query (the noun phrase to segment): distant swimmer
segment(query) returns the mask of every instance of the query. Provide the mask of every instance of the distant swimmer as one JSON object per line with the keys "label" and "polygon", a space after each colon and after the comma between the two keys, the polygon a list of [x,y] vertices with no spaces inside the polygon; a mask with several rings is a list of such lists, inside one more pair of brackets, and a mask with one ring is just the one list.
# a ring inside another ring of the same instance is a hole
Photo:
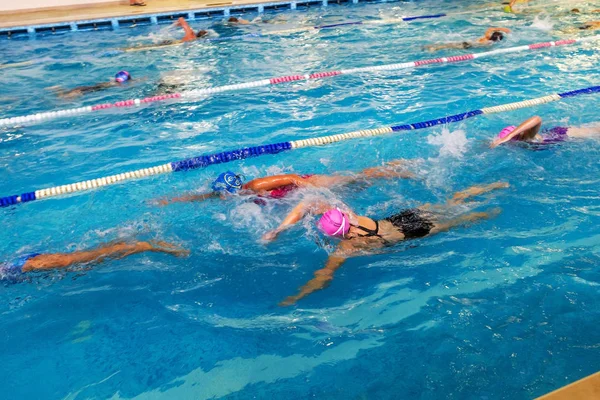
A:
{"label": "distant swimmer", "polygon": [[503,10],[506,12],[510,13],[514,13],[519,12],[514,8],[516,4],[523,3],[527,3],[530,1],[528,0],[510,0],[512,1],[502,3],[504,6]]}
{"label": "distant swimmer", "polygon": [[600,29],[600,21],[589,21],[589,22],[582,23],[584,24],[578,26],[570,27],[560,30],[560,32],[565,33],[578,33],[582,31],[595,31]]}
{"label": "distant swimmer", "polygon": [[445,49],[469,49],[475,47],[483,47],[488,46],[503,40],[504,38],[504,34],[507,34],[511,32],[511,30],[507,28],[495,27],[497,28],[490,28],[485,32],[484,36],[474,41],[456,42],[433,45],[428,45],[424,46],[424,49],[431,52],[440,50]]}
{"label": "distant swimmer", "polygon": [[256,195],[265,198],[280,199],[285,197],[297,189],[310,187],[317,188],[327,188],[346,185],[371,179],[384,178],[403,178],[408,179],[416,177],[413,173],[403,168],[405,160],[395,160],[387,163],[383,166],[368,168],[356,174],[344,175],[339,174],[331,175],[323,175],[309,174],[303,175],[291,174],[276,175],[253,179],[244,184],[242,176],[229,171],[220,174],[212,185],[213,192],[201,194],[192,194],[160,201],[161,206],[169,203],[202,201],[212,198],[226,198],[227,194]]}
{"label": "distant swimmer", "polygon": [[229,17],[227,21],[228,24],[233,25],[247,25],[252,24],[252,22],[248,20],[242,18],[234,17]]}
{"label": "distant swimmer", "polygon": [[566,141],[569,138],[600,138],[600,124],[594,127],[567,127],[559,126],[551,128],[541,132],[542,120],[539,116],[535,116],[526,120],[518,126],[508,126],[503,129],[493,141],[489,147],[493,148],[509,142],[524,142],[539,145],[543,145],[554,144]]}
{"label": "distant swimmer", "polygon": [[182,28],[184,32],[184,37],[181,39],[175,39],[165,40],[161,42],[154,44],[148,44],[138,45],[126,48],[120,49],[123,51],[137,51],[168,46],[178,45],[187,42],[191,42],[209,36],[209,31],[202,29],[194,32],[187,22],[182,16],[171,26],[178,26]]}
{"label": "distant swimmer", "polygon": [[265,24],[282,24],[288,22],[285,19],[276,17],[268,19],[262,17],[258,17],[250,21],[242,18],[236,17],[230,17],[226,20],[228,25],[247,25],[264,23]]}
{"label": "distant swimmer", "polygon": [[0,263],[0,281],[19,281],[25,278],[25,274],[50,270],[67,268],[73,266],[87,264],[95,264],[104,262],[110,259],[118,259],[130,256],[134,254],[146,252],[153,252],[164,253],[176,256],[187,256],[189,252],[175,245],[160,241],[153,242],[135,241],[130,243],[122,242],[115,242],[103,245],[91,250],[76,251],[69,253],[51,253],[45,254],[37,253],[33,253],[21,256],[11,262]]}
{"label": "distant swimmer", "polygon": [[46,89],[53,91],[58,96],[62,98],[69,99],[75,98],[86,94],[100,91],[117,86],[120,86],[127,82],[132,80],[132,76],[128,72],[123,70],[118,72],[113,80],[88,86],[79,86],[72,89],[65,89],[60,86],[53,86]]}
{"label": "distant swimmer", "polygon": [[287,297],[280,305],[285,306],[291,305],[306,296],[327,286],[333,279],[335,271],[340,268],[347,258],[379,250],[406,240],[420,238],[447,231],[452,228],[495,216],[500,210],[493,210],[486,212],[472,212],[455,217],[452,208],[463,204],[468,199],[497,189],[509,187],[507,182],[497,182],[484,186],[475,186],[455,194],[447,203],[436,205],[426,204],[417,208],[405,209],[384,219],[375,219],[365,216],[358,215],[348,208],[335,208],[326,201],[313,201],[309,203],[300,203],[283,221],[279,227],[263,236],[266,241],[274,240],[280,233],[296,224],[307,214],[322,215],[317,226],[327,235],[341,239],[335,251],[329,256],[324,268],[314,272],[314,278],[301,287],[296,295]]}

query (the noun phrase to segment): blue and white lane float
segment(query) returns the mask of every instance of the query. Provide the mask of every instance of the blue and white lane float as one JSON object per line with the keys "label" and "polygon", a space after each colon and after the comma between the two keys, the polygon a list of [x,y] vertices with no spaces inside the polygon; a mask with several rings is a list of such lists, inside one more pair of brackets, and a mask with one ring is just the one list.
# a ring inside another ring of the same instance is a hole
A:
{"label": "blue and white lane float", "polygon": [[413,68],[434,64],[446,64],[472,60],[504,54],[569,45],[593,41],[600,39],[600,35],[583,38],[539,43],[495,50],[480,53],[430,59],[393,64],[388,64],[357,68],[283,76],[236,84],[192,90],[184,93],[178,93],[149,97],[141,99],[131,99],[113,103],[99,104],[77,108],[46,112],[15,117],[0,119],[0,127],[12,127],[41,122],[63,117],[73,117],[107,109],[130,107],[136,107],[158,102],[180,99],[195,99],[199,97],[218,93],[241,90],[284,83],[326,78],[341,75],[350,75],[366,73],[375,73]]}
{"label": "blue and white lane float", "polygon": [[556,94],[523,101],[479,109],[432,120],[410,124],[391,126],[320,137],[243,148],[235,150],[189,158],[156,166],[85,181],[59,186],[42,189],[17,195],[8,196],[0,198],[0,207],[6,207],[32,201],[39,200],[91,190],[123,182],[167,173],[191,170],[248,158],[271,154],[307,147],[319,146],[351,139],[379,136],[396,132],[407,131],[432,127],[437,125],[453,123],[477,116],[515,110],[561,100],[561,99],[600,92],[600,85]]}

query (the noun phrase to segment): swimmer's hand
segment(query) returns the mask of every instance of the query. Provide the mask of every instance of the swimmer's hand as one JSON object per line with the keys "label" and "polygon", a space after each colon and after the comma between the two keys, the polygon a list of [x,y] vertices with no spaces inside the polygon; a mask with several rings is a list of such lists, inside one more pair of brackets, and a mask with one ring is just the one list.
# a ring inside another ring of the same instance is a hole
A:
{"label": "swimmer's hand", "polygon": [[275,229],[273,230],[268,232],[263,235],[261,239],[262,239],[263,242],[269,243],[275,240],[281,231],[279,229]]}

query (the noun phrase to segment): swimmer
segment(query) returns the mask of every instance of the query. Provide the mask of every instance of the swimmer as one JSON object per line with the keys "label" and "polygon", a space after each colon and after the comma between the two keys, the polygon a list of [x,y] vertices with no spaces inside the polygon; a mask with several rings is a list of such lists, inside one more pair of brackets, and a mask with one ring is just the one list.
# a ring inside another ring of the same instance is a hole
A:
{"label": "swimmer", "polygon": [[171,26],[178,26],[182,28],[184,32],[184,38],[177,40],[173,39],[169,40],[165,40],[161,42],[156,44],[152,44],[138,45],[126,48],[121,49],[119,50],[126,51],[137,51],[146,49],[150,49],[159,47],[176,45],[197,40],[197,39],[204,38],[209,35],[209,31],[202,29],[194,32],[187,22],[182,16]]}
{"label": "swimmer", "polygon": [[444,49],[468,49],[476,47],[483,47],[491,45],[504,39],[504,34],[507,34],[511,32],[511,30],[507,28],[490,28],[485,32],[484,36],[474,41],[457,42],[447,43],[435,45],[428,45],[424,46],[425,50],[432,52]]}
{"label": "swimmer", "polygon": [[227,19],[227,24],[232,25],[248,25],[252,23],[251,21],[236,17],[231,17]]}
{"label": "swimmer", "polygon": [[213,192],[201,194],[191,194],[170,199],[161,200],[158,204],[163,205],[179,202],[190,202],[201,201],[213,198],[225,199],[227,194],[256,195],[267,198],[280,199],[288,195],[293,191],[303,187],[323,187],[327,188],[351,184],[363,180],[378,178],[400,178],[411,179],[415,177],[413,173],[403,168],[404,160],[397,160],[386,163],[384,166],[368,168],[356,174],[350,175],[316,175],[310,174],[306,175],[290,174],[277,175],[254,179],[243,184],[243,177],[230,171],[221,173],[212,185]]}
{"label": "swimmer", "polygon": [[78,97],[86,94],[104,90],[113,87],[122,85],[126,82],[132,80],[132,76],[128,72],[123,70],[116,74],[114,79],[108,82],[104,82],[93,85],[87,86],[81,86],[68,90],[63,89],[61,86],[53,86],[46,89],[53,91],[58,97],[66,99],[70,99]]}
{"label": "swimmer", "polygon": [[208,35],[210,33],[206,30],[200,30],[195,33],[191,28],[187,22],[182,16],[172,26],[180,26],[184,31],[184,36],[181,40],[181,42],[186,42],[193,41],[199,38],[202,38]]}
{"label": "swimmer", "polygon": [[494,190],[509,187],[508,183],[496,182],[485,186],[475,186],[457,193],[445,204],[435,205],[428,204],[415,208],[402,210],[398,213],[379,220],[356,214],[349,209],[334,208],[327,201],[314,201],[310,203],[300,203],[283,221],[279,227],[263,236],[264,241],[274,240],[280,233],[296,224],[307,214],[322,215],[318,223],[319,228],[327,235],[336,237],[341,240],[336,249],[329,257],[324,267],[314,273],[314,278],[300,288],[298,294],[286,298],[280,305],[287,306],[318,290],[322,289],[330,283],[336,270],[350,257],[379,250],[406,240],[424,237],[447,231],[452,228],[492,217],[499,213],[498,209],[485,212],[473,212],[453,217],[447,212],[454,207],[462,204],[468,199]]}
{"label": "swimmer", "polygon": [[600,138],[600,125],[595,127],[563,127],[557,126],[540,133],[542,123],[542,119],[538,116],[534,116],[521,123],[518,127],[512,126],[505,127],[498,135],[490,145],[490,148],[494,148],[502,144],[509,142],[516,142],[516,141],[542,145],[559,143],[571,138],[586,138],[595,137]]}
{"label": "swimmer", "polygon": [[558,33],[567,34],[575,34],[584,33],[581,31],[592,31],[599,30],[600,28],[600,21],[590,21],[578,26],[573,26],[564,28],[557,31]]}
{"label": "swimmer", "polygon": [[150,242],[135,241],[130,243],[122,242],[115,242],[103,245],[91,250],[77,251],[70,253],[51,253],[47,254],[33,253],[22,256],[11,262],[5,263],[0,263],[0,280],[20,281],[24,274],[35,272],[66,268],[77,265],[96,263],[100,263],[110,259],[120,259],[134,254],[146,252],[156,252],[170,254],[178,257],[190,255],[188,251],[171,244],[162,241]]}
{"label": "swimmer", "polygon": [[515,13],[517,12],[514,7],[517,3],[527,3],[530,1],[528,0],[511,0],[507,3],[505,2],[501,3],[504,5],[503,10],[508,13]]}
{"label": "swimmer", "polygon": [[227,23],[229,25],[246,25],[262,23],[267,24],[282,24],[288,21],[278,16],[270,19],[265,19],[262,17],[257,17],[251,21],[236,17],[232,17],[228,18]]}

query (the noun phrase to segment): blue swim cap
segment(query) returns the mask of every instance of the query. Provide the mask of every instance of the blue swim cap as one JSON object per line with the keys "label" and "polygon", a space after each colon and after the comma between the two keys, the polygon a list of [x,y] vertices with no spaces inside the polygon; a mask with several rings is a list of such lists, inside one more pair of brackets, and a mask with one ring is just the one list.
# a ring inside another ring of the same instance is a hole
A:
{"label": "blue swim cap", "polygon": [[241,177],[230,171],[226,171],[228,172],[221,173],[213,183],[212,186],[213,190],[216,192],[226,191],[230,193],[234,193],[242,188],[243,182]]}
{"label": "blue swim cap", "polygon": [[116,83],[117,82],[122,83],[131,79],[131,76],[127,71],[123,70],[121,71],[119,71],[115,76]]}

